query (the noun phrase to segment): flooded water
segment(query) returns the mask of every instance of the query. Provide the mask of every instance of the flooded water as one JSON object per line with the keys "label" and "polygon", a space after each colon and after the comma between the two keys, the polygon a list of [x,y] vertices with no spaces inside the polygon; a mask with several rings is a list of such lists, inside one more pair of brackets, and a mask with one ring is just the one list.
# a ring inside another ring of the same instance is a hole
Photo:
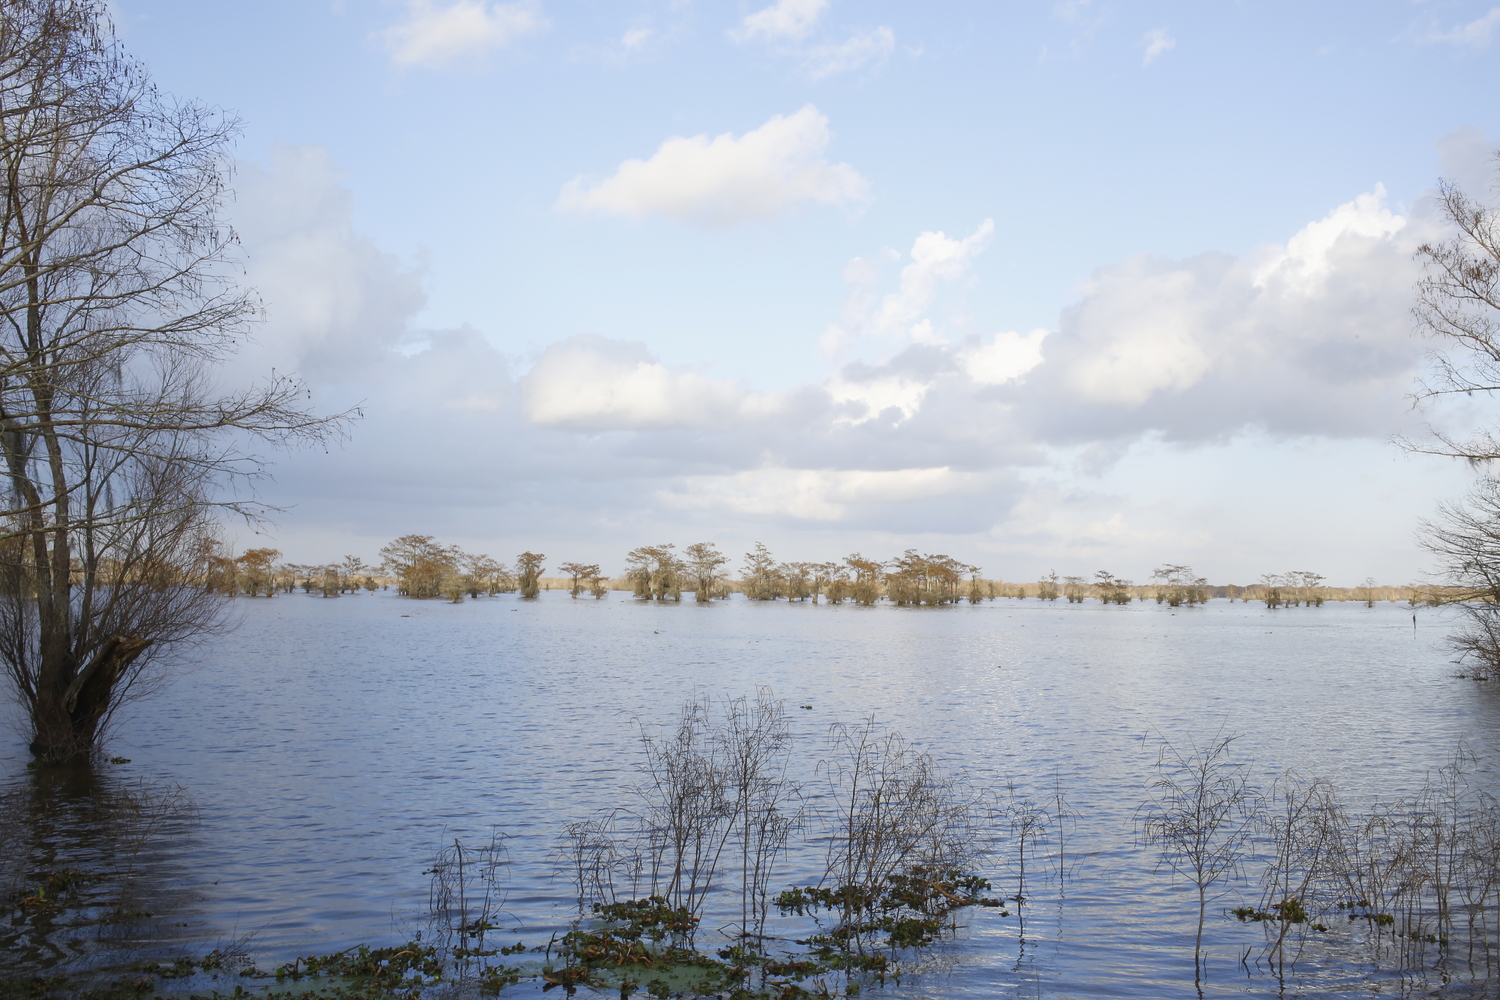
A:
{"label": "flooded water", "polygon": [[[158,911],[170,909],[171,953],[197,953],[246,934],[262,968],[300,954],[404,940],[426,915],[429,862],[443,844],[506,833],[511,860],[506,935],[544,941],[573,916],[574,895],[547,860],[563,824],[626,802],[640,756],[639,727],[670,724],[687,697],[750,695],[767,685],[789,705],[800,761],[825,753],[828,727],[876,717],[982,787],[1013,783],[1043,800],[1061,787],[1076,818],[1066,832],[1071,879],[1037,886],[1022,935],[1017,918],[974,912],[947,966],[885,990],[891,997],[1156,997],[1192,995],[1195,894],[1138,844],[1137,819],[1161,736],[1179,744],[1237,733],[1233,754],[1264,785],[1286,767],[1330,778],[1351,807],[1411,793],[1463,743],[1478,757],[1477,782],[1494,782],[1500,741],[1500,683],[1456,679],[1437,613],[1390,605],[1279,609],[1217,601],[1196,609],[1005,601],[937,609],[730,603],[654,605],[618,593],[598,602],[551,591],[533,602],[506,597],[450,605],[377,594],[326,600],[301,594],[237,602],[243,626],[198,653],[199,664],[124,718],[110,752],[131,761],[107,770],[113,789],[180,787],[192,814],[151,831],[127,830],[110,850],[135,842]],[[1234,894],[1210,907],[1205,995],[1278,994],[1278,982],[1240,960],[1262,933],[1227,916]],[[1439,986],[1396,979],[1332,945],[1307,951],[1290,977],[1289,996],[1357,996]],[[0,764],[15,795],[84,802],[97,792],[36,789],[20,739],[12,739]],[[67,840],[61,827],[31,837],[31,848]],[[1003,830],[994,877],[1005,887]],[[810,854],[789,858],[789,877]]]}

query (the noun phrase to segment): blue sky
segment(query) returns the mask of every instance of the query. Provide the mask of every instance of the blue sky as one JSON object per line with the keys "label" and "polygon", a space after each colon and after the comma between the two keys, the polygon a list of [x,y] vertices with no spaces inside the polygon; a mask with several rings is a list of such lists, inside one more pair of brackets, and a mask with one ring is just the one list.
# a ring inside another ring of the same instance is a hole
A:
{"label": "blue sky", "polygon": [[1413,414],[1406,399],[1427,347],[1411,328],[1412,250],[1442,232],[1428,196],[1440,175],[1487,195],[1495,179],[1500,12],[1491,2],[902,4],[824,0],[575,3],[408,0],[233,4],[114,0],[118,32],[165,90],[231,108],[245,120],[232,216],[268,312],[259,339],[226,374],[240,378],[271,365],[303,372],[326,407],[362,402],[366,415],[342,450],[282,458],[266,499],[286,506],[272,537],[294,559],[370,555],[392,535],[419,530],[504,557],[525,547],[614,567],[635,544],[713,540],[735,553],[761,538],[786,559],[893,554],[908,546],[949,553],[1010,579],[1105,569],[1140,579],[1161,562],[1190,563],[1219,583],[1302,567],[1343,582],[1412,580],[1426,564],[1412,531],[1439,498],[1461,492],[1470,473],[1447,462],[1406,457],[1388,442],[1432,419],[1474,425],[1486,413]]}

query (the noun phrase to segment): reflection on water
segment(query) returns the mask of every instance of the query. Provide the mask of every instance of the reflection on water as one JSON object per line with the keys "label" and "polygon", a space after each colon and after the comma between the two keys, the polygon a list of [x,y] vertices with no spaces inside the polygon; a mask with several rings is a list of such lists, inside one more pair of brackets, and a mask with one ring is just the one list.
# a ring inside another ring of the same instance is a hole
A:
{"label": "reflection on water", "polygon": [[183,946],[189,897],[180,889],[181,854],[195,815],[186,793],[173,783],[120,777],[110,763],[34,765],[0,789],[0,885],[7,918],[0,926],[0,955],[10,973],[40,975],[99,965],[120,965],[140,954]]}
{"label": "reflection on water", "polygon": [[[1236,732],[1235,756],[1264,788],[1287,767],[1331,780],[1350,811],[1416,794],[1463,740],[1477,757],[1471,781],[1493,789],[1500,720],[1494,687],[1454,678],[1437,618],[1389,605],[1275,610],[1220,601],[1193,610],[1005,601],[936,610],[748,604],[649,606],[615,595],[599,603],[550,592],[537,601],[411,602],[380,593],[328,601],[296,595],[242,602],[247,624],[205,653],[205,662],[124,723],[115,751],[134,760],[89,780],[181,783],[202,820],[189,837],[174,827],[138,856],[133,884],[192,904],[182,951],[205,952],[221,939],[254,933],[262,966],[360,943],[402,942],[424,923],[431,857],[454,839],[486,843],[492,826],[508,836],[507,934],[544,942],[576,913],[577,892],[552,874],[556,839],[566,826],[626,801],[640,755],[638,724],[670,724],[689,695],[745,696],[768,684],[792,709],[790,738],[798,760],[816,761],[831,727],[875,716],[975,784],[1047,805],[1061,789],[1071,821],[1039,838],[1026,874],[1026,921],[974,913],[946,971],[936,970],[889,990],[895,996],[1163,997],[1192,991],[1196,894],[1162,873],[1138,840],[1136,818],[1154,762],[1149,733],[1180,739]],[[129,837],[46,833],[104,826],[94,792],[38,787],[18,740],[1,763],[33,817],[15,824],[28,877],[72,863],[62,855],[116,856]],[[1208,908],[1204,995],[1271,994],[1281,987],[1256,960],[1264,928],[1239,922],[1227,910],[1260,900],[1257,886],[1241,885]],[[1305,949],[1288,975],[1288,995],[1357,996],[1401,986],[1354,945]],[[995,884],[1011,893],[1015,832],[1003,815],[996,820]],[[785,875],[790,884],[820,870],[824,848],[794,840]],[[36,931],[21,931],[9,945],[46,959]],[[47,940],[101,940],[95,923]],[[134,908],[164,914],[170,904],[141,902]],[[1070,880],[1056,878],[1058,846]]]}

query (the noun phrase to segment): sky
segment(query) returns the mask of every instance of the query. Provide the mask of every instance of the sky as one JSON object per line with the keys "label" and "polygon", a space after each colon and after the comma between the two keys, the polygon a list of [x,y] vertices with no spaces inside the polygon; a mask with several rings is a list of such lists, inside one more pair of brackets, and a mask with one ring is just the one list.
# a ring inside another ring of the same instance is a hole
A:
{"label": "sky", "polygon": [[274,545],[295,562],[366,558],[395,536],[418,532],[506,559],[525,549],[618,571],[636,545],[712,541],[736,557],[760,540],[782,559],[889,558],[908,548],[951,555],[1007,581],[1105,570],[1141,581],[1163,563],[1188,564],[1217,584],[1293,569],[1321,572],[1335,585],[1418,581],[1431,564],[1415,533],[1441,500],[1461,495],[1474,473],[1455,461],[1406,453],[1392,439],[1490,422],[1494,401],[1414,409],[1411,394],[1432,350],[1410,315],[1418,245],[1447,235],[1432,196],[1441,177],[1486,200],[1500,194],[1500,9],[1490,0],[856,3],[851,0],[261,0],[253,4],[112,0],[117,34],[165,92],[227,109],[242,119],[227,217],[241,237],[245,277],[266,306],[254,340],[220,370],[226,386],[275,370],[301,374],[324,413],[359,408],[346,440],[328,449],[275,455],[274,475],[258,485],[272,521],[261,534],[231,525],[236,545]]}

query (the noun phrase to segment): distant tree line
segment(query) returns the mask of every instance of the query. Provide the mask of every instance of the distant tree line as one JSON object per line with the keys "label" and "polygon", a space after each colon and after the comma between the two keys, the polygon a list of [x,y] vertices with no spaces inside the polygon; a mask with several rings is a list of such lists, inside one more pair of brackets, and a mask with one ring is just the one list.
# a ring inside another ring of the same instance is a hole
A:
{"label": "distant tree line", "polygon": [[[423,599],[443,597],[456,604],[464,599],[518,592],[524,597],[534,597],[541,591],[545,554],[522,552],[513,564],[501,563],[487,554],[472,554],[455,545],[439,545],[433,536],[411,534],[399,537],[380,550],[381,563],[367,566],[358,556],[346,556],[339,562],[313,565],[279,562],[280,550],[254,547],[235,557],[211,541],[203,561],[205,588],[225,593],[268,597],[280,592],[317,592],[326,597],[395,588],[400,595]],[[597,565],[566,563],[560,569],[571,574],[574,596],[586,590],[601,598],[607,590]]]}
{"label": "distant tree line", "polygon": [[968,600],[974,603],[996,596],[994,588],[981,578],[979,567],[965,564],[946,555],[920,554],[912,548],[891,561],[870,560],[858,552],[832,562],[779,562],[762,542],[745,555],[739,580],[731,579],[723,568],[731,561],[712,544],[700,542],[687,546],[679,556],[673,543],[639,547],[628,554],[626,576],[636,597],[644,599],[678,601],[684,591],[692,591],[698,603],[727,598],[736,591],[754,601],[820,602],[872,605],[883,598],[897,605],[941,605]]}
{"label": "distant tree line", "polygon": [[395,588],[400,595],[421,599],[444,598],[451,601],[513,593],[533,598],[543,589],[567,589],[573,598],[587,595],[599,600],[612,590],[629,592],[642,601],[679,602],[689,593],[698,604],[727,599],[737,592],[749,600],[871,605],[884,601],[897,606],[935,606],[1007,598],[1123,605],[1146,600],[1173,608],[1198,606],[1213,598],[1265,603],[1268,608],[1317,607],[1330,600],[1438,604],[1448,599],[1441,588],[1378,586],[1372,577],[1356,588],[1330,588],[1322,575],[1307,570],[1265,574],[1253,585],[1211,585],[1188,565],[1164,564],[1143,585],[1101,569],[1090,577],[1052,573],[1032,583],[985,578],[980,568],[943,554],[923,554],[911,548],[894,558],[881,560],[854,553],[836,561],[781,561],[761,542],[745,554],[736,576],[729,557],[711,542],[696,542],[679,550],[673,542],[641,546],[626,553],[624,573],[616,577],[602,571],[599,563],[565,562],[556,567],[557,576],[546,577],[545,555],[527,550],[508,563],[438,542],[433,536],[412,534],[395,539],[380,550],[380,562],[368,565],[352,554],[333,564],[284,563],[276,548],[252,548],[236,556],[211,541],[201,560],[207,589],[259,597],[301,590],[329,597]]}

